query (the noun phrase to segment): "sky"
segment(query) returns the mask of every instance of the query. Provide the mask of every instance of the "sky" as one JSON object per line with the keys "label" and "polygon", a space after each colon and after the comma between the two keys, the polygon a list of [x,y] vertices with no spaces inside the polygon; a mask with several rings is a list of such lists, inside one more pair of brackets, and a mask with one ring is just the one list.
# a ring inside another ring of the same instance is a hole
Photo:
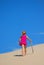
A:
{"label": "sky", "polygon": [[[0,0],[0,53],[8,52],[19,48],[21,47],[18,45],[18,40],[21,35],[21,33],[24,29],[26,31],[27,35],[31,38],[33,42],[31,43],[34,45],[41,43],[44,43],[44,0]],[[28,45],[30,45],[30,42],[28,42]]]}

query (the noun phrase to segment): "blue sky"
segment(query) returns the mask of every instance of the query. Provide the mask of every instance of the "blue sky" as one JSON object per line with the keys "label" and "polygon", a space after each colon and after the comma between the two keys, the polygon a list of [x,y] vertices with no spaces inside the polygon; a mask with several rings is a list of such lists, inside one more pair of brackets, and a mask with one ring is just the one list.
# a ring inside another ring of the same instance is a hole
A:
{"label": "blue sky", "polygon": [[26,31],[28,36],[33,40],[33,45],[36,44],[40,43],[44,43],[44,0],[0,0],[0,53],[13,50],[19,48],[18,44],[18,40],[21,34],[22,30],[25,30]]}

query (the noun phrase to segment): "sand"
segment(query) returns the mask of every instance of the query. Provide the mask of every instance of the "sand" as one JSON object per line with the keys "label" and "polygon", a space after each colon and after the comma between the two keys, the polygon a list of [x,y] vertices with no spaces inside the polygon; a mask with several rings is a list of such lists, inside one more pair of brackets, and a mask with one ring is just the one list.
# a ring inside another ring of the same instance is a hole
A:
{"label": "sand", "polygon": [[44,44],[38,44],[40,45],[33,46],[34,52],[33,54],[32,51],[31,47],[28,47],[27,50],[27,55],[25,56],[21,56],[21,50],[22,49],[11,52],[2,54],[0,54],[0,65],[44,65]]}

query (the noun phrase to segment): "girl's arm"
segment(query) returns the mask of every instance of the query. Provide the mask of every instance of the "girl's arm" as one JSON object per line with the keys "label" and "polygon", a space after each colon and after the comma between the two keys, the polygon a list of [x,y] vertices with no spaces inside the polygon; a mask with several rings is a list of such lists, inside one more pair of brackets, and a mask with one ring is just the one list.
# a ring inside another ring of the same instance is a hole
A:
{"label": "girl's arm", "polygon": [[21,36],[18,41],[20,42],[21,40]]}
{"label": "girl's arm", "polygon": [[27,39],[31,42],[30,45],[31,43],[32,53],[34,53],[33,47],[32,44],[32,40],[27,36],[26,35]]}
{"label": "girl's arm", "polygon": [[31,43],[32,41],[27,35],[26,37]]}

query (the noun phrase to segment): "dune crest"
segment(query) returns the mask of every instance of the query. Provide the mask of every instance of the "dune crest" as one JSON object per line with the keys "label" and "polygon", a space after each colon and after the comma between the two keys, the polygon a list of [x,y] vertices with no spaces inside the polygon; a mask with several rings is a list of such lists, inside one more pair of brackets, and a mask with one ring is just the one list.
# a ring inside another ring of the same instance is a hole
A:
{"label": "dune crest", "polygon": [[0,54],[0,65],[44,65],[44,44],[40,44],[40,45],[33,46],[34,52],[33,54],[32,51],[31,47],[28,47],[27,50],[27,55],[26,56],[22,56],[21,53],[21,49],[16,51],[10,52],[11,53]]}

